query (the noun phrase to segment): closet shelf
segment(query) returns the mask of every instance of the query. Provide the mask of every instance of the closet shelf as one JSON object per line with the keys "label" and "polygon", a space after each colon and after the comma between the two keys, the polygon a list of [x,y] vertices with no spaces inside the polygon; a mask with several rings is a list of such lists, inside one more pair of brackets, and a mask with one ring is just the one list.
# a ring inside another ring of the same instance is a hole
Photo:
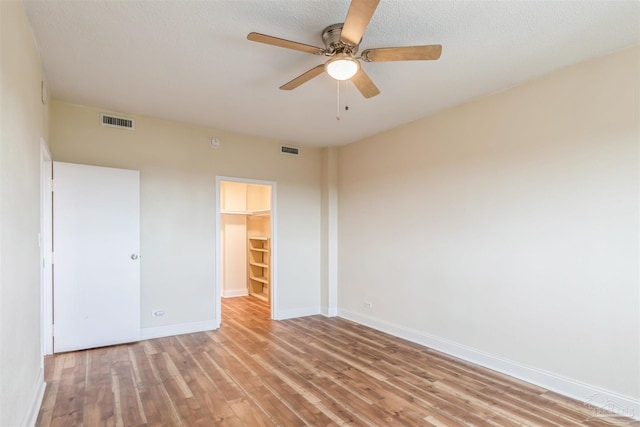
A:
{"label": "closet shelf", "polygon": [[268,268],[269,267],[268,264],[264,263],[256,262],[250,262],[249,264],[253,266],[264,268]]}
{"label": "closet shelf", "polygon": [[271,210],[269,209],[262,209],[260,210],[255,210],[250,212],[249,215],[252,216],[260,217],[261,216],[270,216],[271,214]]}
{"label": "closet shelf", "polygon": [[258,293],[258,292],[254,293],[251,295],[262,300],[268,302],[269,297],[268,293],[262,292]]}
{"label": "closet shelf", "polygon": [[225,209],[221,210],[221,214],[245,215],[254,216],[267,216],[271,213],[270,209],[264,209],[248,211],[230,210],[223,210]]}
{"label": "closet shelf", "polygon": [[266,284],[270,283],[268,277],[262,276],[250,276],[251,281],[252,280]]}

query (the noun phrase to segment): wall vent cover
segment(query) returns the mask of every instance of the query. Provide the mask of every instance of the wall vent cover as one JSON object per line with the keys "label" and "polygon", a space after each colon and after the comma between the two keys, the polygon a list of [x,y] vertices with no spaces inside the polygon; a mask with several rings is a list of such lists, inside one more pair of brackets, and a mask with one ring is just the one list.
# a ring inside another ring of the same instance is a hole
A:
{"label": "wall vent cover", "polygon": [[300,149],[296,147],[286,146],[281,146],[281,153],[284,154],[296,156],[299,156],[300,154]]}
{"label": "wall vent cover", "polygon": [[114,115],[109,115],[101,113],[100,115],[101,125],[111,127],[133,130],[135,129],[135,125],[134,120],[122,117],[112,116]]}

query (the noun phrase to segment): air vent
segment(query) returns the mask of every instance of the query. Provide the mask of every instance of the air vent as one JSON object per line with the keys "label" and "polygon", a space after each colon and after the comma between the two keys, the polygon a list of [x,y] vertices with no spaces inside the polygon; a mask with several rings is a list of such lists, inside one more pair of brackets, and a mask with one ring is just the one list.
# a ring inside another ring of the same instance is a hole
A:
{"label": "air vent", "polygon": [[296,147],[282,146],[281,147],[281,153],[284,154],[296,156],[299,156],[300,154],[300,149]]}
{"label": "air vent", "polygon": [[104,114],[101,114],[101,125],[111,127],[133,130],[135,130],[134,121],[131,119]]}

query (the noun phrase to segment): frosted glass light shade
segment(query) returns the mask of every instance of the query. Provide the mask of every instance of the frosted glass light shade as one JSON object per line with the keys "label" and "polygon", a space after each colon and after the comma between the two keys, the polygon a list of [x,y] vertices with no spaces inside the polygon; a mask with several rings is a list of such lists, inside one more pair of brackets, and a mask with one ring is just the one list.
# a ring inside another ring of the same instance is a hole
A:
{"label": "frosted glass light shade", "polygon": [[328,74],[333,78],[337,80],[347,80],[353,77],[358,71],[360,67],[359,62],[355,59],[345,55],[337,56],[331,59],[325,64],[325,68]]}

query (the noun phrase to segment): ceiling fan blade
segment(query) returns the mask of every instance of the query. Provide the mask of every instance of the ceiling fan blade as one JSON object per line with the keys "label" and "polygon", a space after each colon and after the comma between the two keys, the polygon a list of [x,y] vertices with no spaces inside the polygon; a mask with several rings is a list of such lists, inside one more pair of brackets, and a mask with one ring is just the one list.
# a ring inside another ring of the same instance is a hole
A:
{"label": "ceiling fan blade", "polygon": [[275,46],[296,50],[319,55],[324,54],[324,49],[317,47],[296,42],[271,36],[266,35],[254,32],[252,32],[247,35],[248,40],[262,43]]}
{"label": "ceiling fan blade", "polygon": [[386,48],[368,49],[362,52],[361,56],[366,61],[373,62],[396,61],[419,60],[436,60],[440,58],[442,50],[442,45],[425,45],[423,46],[416,46],[396,47]]}
{"label": "ceiling fan blade", "polygon": [[375,11],[380,0],[352,0],[341,33],[341,42],[354,46],[359,45],[366,28],[371,20],[372,16]]}
{"label": "ceiling fan blade", "polygon": [[311,69],[280,87],[281,90],[293,90],[299,86],[324,72],[324,63]]}
{"label": "ceiling fan blade", "polygon": [[376,86],[361,67],[358,72],[350,79],[365,98],[370,98],[379,94],[380,94],[380,90]]}

